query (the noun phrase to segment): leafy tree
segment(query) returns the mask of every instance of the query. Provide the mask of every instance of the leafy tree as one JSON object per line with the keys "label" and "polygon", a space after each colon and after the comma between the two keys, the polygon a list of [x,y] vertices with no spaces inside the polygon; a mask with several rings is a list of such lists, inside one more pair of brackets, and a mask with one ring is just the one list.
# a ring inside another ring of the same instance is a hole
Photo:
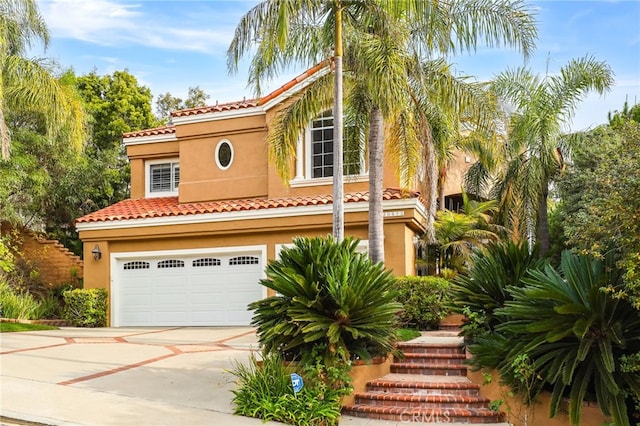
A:
{"label": "leafy tree", "polygon": [[148,89],[138,87],[134,77],[126,72],[116,72],[113,76],[99,77],[94,73],[79,77],[69,70],[58,79],[58,84],[75,97],[78,103],[86,103],[86,109],[90,114],[91,129],[89,141],[82,153],[75,152],[67,143],[68,128],[61,127],[56,138],[47,135],[44,108],[14,109],[7,111],[6,118],[14,140],[11,160],[0,163],[0,179],[8,184],[0,186],[0,212],[4,218],[29,225],[33,229],[46,231],[49,236],[60,240],[75,253],[80,254],[82,248],[72,223],[76,218],[123,199],[128,195],[129,173],[128,164],[121,145],[121,132],[137,130],[155,125],[151,110],[151,95]]}
{"label": "leafy tree", "polygon": [[[333,151],[333,235],[339,241],[344,238],[343,138],[343,67],[342,63],[343,49],[343,18],[355,20],[358,11],[363,5],[345,0],[324,1],[320,0],[308,0],[303,2],[295,0],[285,0],[284,4],[278,0],[264,0],[244,15],[236,29],[234,37],[227,53],[229,71],[235,72],[241,58],[256,44],[259,45],[251,63],[249,81],[260,94],[261,80],[273,76],[286,67],[298,62],[309,65],[327,57],[330,45],[333,52],[334,79],[333,90],[333,122],[334,126]],[[317,28],[309,32],[299,31],[304,28],[311,29],[311,25]],[[324,33],[324,43],[320,43],[320,33]],[[326,43],[328,34],[331,44]]]}
{"label": "leafy tree", "polygon": [[[490,187],[493,197],[500,200],[500,214],[504,225],[512,229],[520,227],[519,231],[524,238],[534,234],[540,245],[540,252],[543,256],[549,248],[549,236],[547,214],[549,183],[561,168],[564,155],[570,154],[572,139],[563,135],[563,125],[568,123],[582,99],[592,90],[601,94],[609,90],[613,82],[613,72],[605,62],[600,62],[589,56],[571,61],[561,68],[559,75],[538,76],[523,67],[505,71],[494,79],[492,86],[498,97],[515,107],[508,128],[508,138],[502,148],[501,161],[485,164],[471,171],[477,175],[470,178],[469,182],[483,183]],[[472,193],[483,193],[481,188],[473,188]]]}
{"label": "leafy tree", "polygon": [[172,111],[206,106],[207,100],[211,96],[207,94],[198,86],[194,87],[189,87],[187,100],[183,101],[181,98],[175,97],[168,92],[162,95],[158,95],[156,102],[156,117],[160,123],[165,123],[170,120]]}
{"label": "leafy tree", "polygon": [[573,153],[572,162],[558,183],[558,187],[562,202],[559,208],[563,223],[566,245],[602,257],[609,249],[614,251],[619,264],[625,271],[625,289],[619,289],[619,296],[627,297],[640,310],[640,166],[640,122],[630,120],[615,127],[601,126],[589,132],[580,134]]}
{"label": "leafy tree", "polygon": [[27,111],[36,110],[42,113],[44,127],[49,137],[54,137],[64,130],[67,142],[78,150],[83,146],[85,135],[84,122],[85,116],[81,105],[73,95],[52,74],[52,68],[48,61],[41,59],[29,59],[24,56],[33,42],[40,42],[47,46],[49,38],[46,25],[39,12],[35,0],[1,0],[0,5],[1,14],[0,25],[0,140],[3,161],[10,157],[11,132],[7,124],[7,113],[11,111]]}
{"label": "leafy tree", "polygon": [[[158,123],[152,113],[151,107],[153,98],[149,88],[139,85],[135,76],[127,71],[116,71],[110,75],[99,76],[95,70],[86,75],[75,77],[75,84],[88,112],[91,116],[90,123],[91,130],[90,137],[90,143],[96,150],[105,150],[121,147],[122,133],[148,128],[155,127]],[[68,78],[74,78],[71,74]]]}
{"label": "leafy tree", "polygon": [[626,100],[621,111],[616,110],[608,113],[608,120],[611,127],[617,128],[623,125],[629,121],[635,121],[636,123],[640,123],[640,104],[636,104],[630,108]]}

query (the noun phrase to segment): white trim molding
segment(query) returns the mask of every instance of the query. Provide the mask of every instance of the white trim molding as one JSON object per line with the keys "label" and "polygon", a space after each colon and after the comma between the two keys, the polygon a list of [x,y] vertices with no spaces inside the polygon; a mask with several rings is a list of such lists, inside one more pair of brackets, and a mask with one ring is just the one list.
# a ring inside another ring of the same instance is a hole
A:
{"label": "white trim molding", "polygon": [[174,131],[173,133],[157,135],[145,136],[134,137],[128,138],[123,138],[123,145],[127,146],[132,145],[137,145],[155,143],[178,141],[176,135]]}
{"label": "white trim molding", "polygon": [[[182,225],[260,219],[269,219],[306,216],[328,214],[332,214],[333,204],[326,204],[322,205],[316,205],[292,207],[284,207],[265,209],[230,212],[210,213],[135,219],[80,223],[76,224],[76,230],[81,231],[89,231],[138,228],[145,227]],[[387,212],[405,209],[416,209],[423,218],[427,218],[425,206],[416,198],[392,200],[383,200],[383,209]],[[360,212],[366,212],[369,208],[368,202],[353,202],[345,204],[345,213]],[[391,216],[397,216],[393,212]]]}

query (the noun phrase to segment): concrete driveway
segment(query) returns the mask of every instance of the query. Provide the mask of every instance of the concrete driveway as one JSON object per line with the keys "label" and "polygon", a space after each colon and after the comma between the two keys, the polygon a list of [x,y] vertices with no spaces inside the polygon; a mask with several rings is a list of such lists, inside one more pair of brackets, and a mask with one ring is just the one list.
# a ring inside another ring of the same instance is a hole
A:
{"label": "concrete driveway", "polygon": [[[0,334],[0,417],[0,425],[24,424],[10,419],[17,419],[48,425],[134,425],[138,426],[157,425],[236,425],[240,426],[281,424],[233,415],[232,393],[234,377],[226,371],[237,362],[245,362],[258,347],[254,329],[245,327],[169,327],[157,328],[141,327],[137,328],[62,328],[58,330]],[[352,426],[394,425],[397,423],[347,417],[342,417],[341,424]]]}
{"label": "concrete driveway", "polygon": [[254,331],[250,328],[105,328],[97,329],[63,328],[59,330],[0,334],[0,373],[1,377],[0,414],[6,417],[53,425],[202,425],[215,424],[262,425],[260,420],[233,416],[232,396],[233,378],[226,370],[232,368],[234,360],[243,363],[258,346]]}

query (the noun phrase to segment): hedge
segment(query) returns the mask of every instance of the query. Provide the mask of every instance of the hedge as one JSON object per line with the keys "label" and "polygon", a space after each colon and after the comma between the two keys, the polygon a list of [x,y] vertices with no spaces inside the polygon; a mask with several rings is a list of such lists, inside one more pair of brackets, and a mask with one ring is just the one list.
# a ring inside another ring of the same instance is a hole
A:
{"label": "hedge", "polygon": [[400,320],[405,324],[422,330],[437,329],[441,320],[449,313],[448,307],[449,301],[449,291],[450,283],[445,279],[439,277],[429,276],[407,276],[396,278],[397,282],[396,286],[398,293],[397,301],[403,305],[403,309]]}
{"label": "hedge", "polygon": [[107,314],[107,302],[108,294],[106,289],[77,289],[65,291],[63,294],[65,304],[64,318],[74,326],[83,327],[102,327],[106,326]]}

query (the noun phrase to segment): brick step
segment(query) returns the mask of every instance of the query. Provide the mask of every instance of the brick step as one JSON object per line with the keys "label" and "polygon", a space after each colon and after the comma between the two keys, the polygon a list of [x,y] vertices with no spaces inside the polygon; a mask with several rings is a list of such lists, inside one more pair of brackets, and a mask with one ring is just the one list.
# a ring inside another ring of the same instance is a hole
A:
{"label": "brick step", "polygon": [[387,407],[357,404],[343,406],[342,413],[349,416],[406,423],[411,422],[434,423],[451,423],[456,422],[468,424],[469,423],[479,423],[483,424],[494,423],[500,423],[503,421],[501,413],[485,409],[431,409],[400,407]]}
{"label": "brick step", "polygon": [[439,326],[439,330],[443,331],[447,331],[460,332],[461,328],[459,323],[441,323]]}
{"label": "brick step", "polygon": [[363,392],[355,394],[355,403],[363,405],[387,406],[417,408],[444,409],[454,408],[471,409],[487,409],[490,400],[484,397],[476,396],[450,395],[427,395],[400,393]]}
{"label": "brick step", "polygon": [[406,374],[438,375],[449,376],[466,376],[467,372],[467,367],[463,364],[449,364],[427,363],[420,363],[401,362],[397,363],[392,363],[390,367],[391,373]]}
{"label": "brick step", "polygon": [[417,342],[402,342],[397,344],[397,348],[405,354],[405,355],[414,353],[427,354],[466,354],[462,344],[428,344]]}
{"label": "brick step", "polygon": [[461,353],[451,353],[453,354],[445,353],[406,353],[402,359],[394,359],[395,362],[413,363],[440,364],[461,364],[462,360],[466,359],[466,355]]}
{"label": "brick step", "polygon": [[442,395],[479,396],[480,385],[473,383],[465,377],[455,376],[432,376],[434,377],[416,375],[394,374],[393,373],[378,379],[369,381],[367,384],[368,391],[382,393],[386,392],[393,393],[401,393],[423,395]]}

